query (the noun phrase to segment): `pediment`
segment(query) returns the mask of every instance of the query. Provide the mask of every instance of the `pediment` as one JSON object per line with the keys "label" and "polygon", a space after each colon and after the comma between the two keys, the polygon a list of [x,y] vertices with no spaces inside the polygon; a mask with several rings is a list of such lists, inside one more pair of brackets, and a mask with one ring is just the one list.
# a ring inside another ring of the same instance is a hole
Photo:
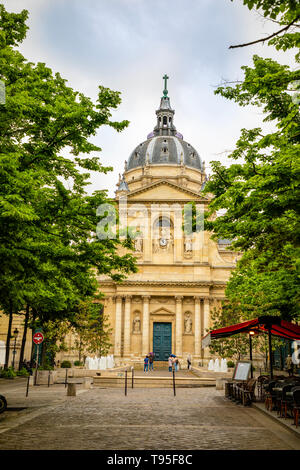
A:
{"label": "pediment", "polygon": [[162,180],[143,187],[135,190],[127,194],[128,201],[142,200],[157,201],[164,200],[181,201],[183,200],[192,201],[196,200],[205,202],[209,200],[207,197],[185,187],[180,186],[171,182],[167,180]]}
{"label": "pediment", "polygon": [[156,309],[157,310],[151,311],[152,316],[153,315],[158,315],[156,314],[163,315],[168,315],[172,314],[173,316],[174,312],[164,307],[160,307]]}

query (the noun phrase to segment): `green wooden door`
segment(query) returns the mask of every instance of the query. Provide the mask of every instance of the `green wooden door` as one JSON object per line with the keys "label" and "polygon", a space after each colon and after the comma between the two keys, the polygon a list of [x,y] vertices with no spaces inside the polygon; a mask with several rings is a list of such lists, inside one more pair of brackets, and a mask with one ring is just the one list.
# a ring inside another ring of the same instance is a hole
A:
{"label": "green wooden door", "polygon": [[155,354],[155,361],[167,361],[168,358],[172,351],[172,330],[171,323],[166,323],[158,322],[153,324],[153,351]]}

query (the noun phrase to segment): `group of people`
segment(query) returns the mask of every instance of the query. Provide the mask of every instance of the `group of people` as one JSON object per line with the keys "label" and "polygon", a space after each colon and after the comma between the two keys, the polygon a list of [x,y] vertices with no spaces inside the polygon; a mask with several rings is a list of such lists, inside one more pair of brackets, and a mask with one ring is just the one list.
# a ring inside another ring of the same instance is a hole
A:
{"label": "group of people", "polygon": [[[152,351],[145,356],[144,361],[144,372],[148,372],[149,371],[154,370],[154,357],[155,355]],[[169,372],[172,372],[173,368],[176,373],[179,369],[180,365],[178,358],[173,354],[170,354],[169,358],[168,359],[168,368]],[[191,365],[192,361],[191,356],[192,355],[188,354],[187,359],[187,369],[190,370]]]}
{"label": "group of people", "polygon": [[154,359],[154,354],[155,353],[151,352],[149,354],[148,353],[144,359],[144,372],[148,372],[149,371],[154,370],[154,363],[153,365]]}

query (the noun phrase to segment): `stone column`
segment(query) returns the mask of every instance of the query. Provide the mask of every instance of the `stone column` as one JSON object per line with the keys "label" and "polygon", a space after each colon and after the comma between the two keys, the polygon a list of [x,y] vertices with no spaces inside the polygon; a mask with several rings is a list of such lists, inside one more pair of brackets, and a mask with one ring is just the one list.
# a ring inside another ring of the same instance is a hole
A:
{"label": "stone column", "polygon": [[122,312],[122,296],[118,295],[115,298],[116,303],[115,310],[115,336],[114,355],[117,356],[121,356],[121,342]]}
{"label": "stone column", "polygon": [[175,350],[175,354],[178,356],[182,356],[182,304],[183,296],[175,296],[176,306],[176,333],[175,346],[176,346]]}
{"label": "stone column", "polygon": [[210,301],[208,297],[206,298],[204,298],[204,313],[203,317],[204,323],[203,328],[203,335],[207,335],[207,331],[205,330],[209,329],[210,311]]}
{"label": "stone column", "polygon": [[142,354],[145,355],[149,353],[149,323],[150,319],[149,314],[149,308],[150,296],[146,295],[141,297],[143,297],[143,313],[142,334]]}
{"label": "stone column", "polygon": [[130,354],[130,346],[131,326],[131,300],[132,296],[126,294],[125,299],[125,303],[124,324],[124,356],[129,356]]}
{"label": "stone column", "polygon": [[200,299],[199,295],[194,297],[195,301],[195,317],[194,340],[195,341],[194,352],[195,356],[200,356],[201,352],[201,314],[200,303]]}

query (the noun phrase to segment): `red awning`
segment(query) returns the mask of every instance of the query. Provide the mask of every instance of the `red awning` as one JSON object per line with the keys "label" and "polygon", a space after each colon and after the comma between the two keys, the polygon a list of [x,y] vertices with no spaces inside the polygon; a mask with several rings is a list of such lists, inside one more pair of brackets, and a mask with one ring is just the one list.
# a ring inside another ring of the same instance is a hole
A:
{"label": "red awning", "polygon": [[219,339],[231,336],[240,333],[249,333],[249,331],[253,331],[257,333],[262,332],[267,332],[270,330],[271,334],[277,336],[292,340],[300,340],[300,326],[281,319],[280,317],[270,316],[264,316],[256,319],[222,328],[210,331],[202,340],[204,347],[209,346],[211,339]]}

